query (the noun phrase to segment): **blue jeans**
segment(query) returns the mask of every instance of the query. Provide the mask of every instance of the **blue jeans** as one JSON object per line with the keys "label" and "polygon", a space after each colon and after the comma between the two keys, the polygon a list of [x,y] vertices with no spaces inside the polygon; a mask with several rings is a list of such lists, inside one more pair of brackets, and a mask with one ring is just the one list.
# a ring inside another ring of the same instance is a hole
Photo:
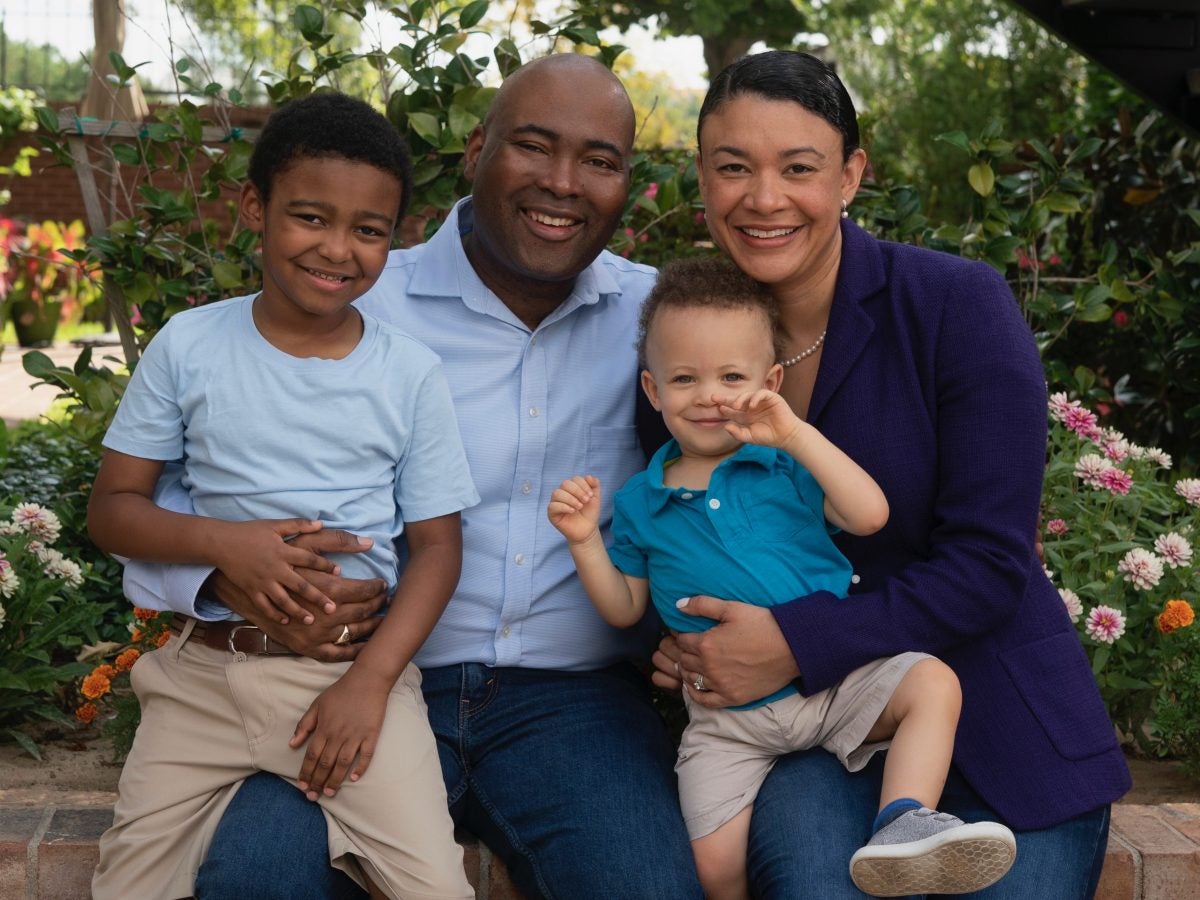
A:
{"label": "blue jeans", "polygon": [[[650,704],[646,680],[624,664],[597,672],[571,673],[468,664],[424,670],[423,689],[438,747],[452,816],[457,824],[476,835],[504,861],[515,884],[526,898],[684,900],[702,897],[675,792],[673,748],[660,718]],[[279,778],[258,774],[244,783],[223,817],[195,886],[198,900],[244,897],[251,888],[257,898],[365,897],[345,876],[329,867],[324,820],[316,805]]]}
{"label": "blue jeans", "polygon": [[[868,840],[881,789],[883,754],[878,754],[863,771],[849,775],[833,755],[821,749],[787,755],[778,761],[760,791],[752,816],[749,867],[753,895],[760,900],[833,900],[864,897],[849,880],[849,857]],[[1104,860],[1109,821],[1108,806],[1050,828],[1016,833],[1017,853],[1014,867],[993,887],[965,896],[987,900],[1087,900],[1093,896]],[[939,808],[969,821],[1002,820],[970,787],[956,769],[952,769]]]}

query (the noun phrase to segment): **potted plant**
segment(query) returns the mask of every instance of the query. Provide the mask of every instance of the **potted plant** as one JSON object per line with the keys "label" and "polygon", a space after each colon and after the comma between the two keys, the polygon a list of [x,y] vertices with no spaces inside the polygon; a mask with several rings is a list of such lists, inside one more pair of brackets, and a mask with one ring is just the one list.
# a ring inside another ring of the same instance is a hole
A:
{"label": "potted plant", "polygon": [[82,305],[99,296],[98,277],[85,269],[64,252],[82,248],[84,241],[84,227],[78,219],[68,225],[52,221],[26,224],[4,218],[0,223],[0,247],[4,252],[4,259],[0,266],[0,294],[14,327],[19,345],[23,347],[43,347],[52,344],[59,322],[65,317],[71,317]]}

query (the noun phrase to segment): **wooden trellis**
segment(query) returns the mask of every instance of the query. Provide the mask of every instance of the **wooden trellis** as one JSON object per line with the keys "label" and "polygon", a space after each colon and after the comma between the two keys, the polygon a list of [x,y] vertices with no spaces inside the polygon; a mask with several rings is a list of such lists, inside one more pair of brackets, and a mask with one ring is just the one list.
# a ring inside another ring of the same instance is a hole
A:
{"label": "wooden trellis", "polygon": [[[66,138],[73,164],[79,183],[89,229],[94,236],[107,234],[111,222],[110,217],[114,204],[110,202],[106,208],[88,152],[86,138],[119,138],[140,140],[149,138],[148,124],[98,120],[77,115],[74,109],[66,108],[59,111],[58,123],[60,135]],[[108,311],[117,329],[126,361],[132,365],[138,358],[137,341],[126,310],[123,291],[109,279],[103,281],[103,291]],[[216,144],[227,140],[234,135],[251,141],[255,140],[260,132],[259,128],[239,128],[234,132],[227,128],[209,125],[203,127],[201,137],[203,142]],[[115,172],[109,169],[108,178],[115,178]]]}

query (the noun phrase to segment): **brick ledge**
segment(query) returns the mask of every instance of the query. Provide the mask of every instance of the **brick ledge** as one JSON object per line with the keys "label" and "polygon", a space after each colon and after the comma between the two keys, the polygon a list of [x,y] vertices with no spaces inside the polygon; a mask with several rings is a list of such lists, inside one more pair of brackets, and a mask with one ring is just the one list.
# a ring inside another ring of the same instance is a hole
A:
{"label": "brick ledge", "polygon": [[[91,873],[97,859],[97,838],[111,822],[111,808],[92,805],[25,805],[6,803],[0,806],[0,897],[33,900],[77,900],[88,897]],[[1096,900],[1200,900],[1200,803],[1172,803],[1155,805],[1114,804],[1110,842]],[[469,835],[462,835],[468,879],[476,889],[476,900],[520,900],[501,861]]]}

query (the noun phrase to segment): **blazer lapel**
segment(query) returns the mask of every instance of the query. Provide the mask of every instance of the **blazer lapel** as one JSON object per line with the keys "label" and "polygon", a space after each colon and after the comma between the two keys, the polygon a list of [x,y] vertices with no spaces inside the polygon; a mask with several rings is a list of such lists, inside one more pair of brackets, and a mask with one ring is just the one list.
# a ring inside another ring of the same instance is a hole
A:
{"label": "blazer lapel", "polygon": [[828,402],[848,376],[869,342],[875,327],[874,319],[862,308],[863,301],[883,289],[886,281],[881,254],[874,238],[847,219],[841,223],[842,237],[842,252],[834,298],[817,376],[809,408],[808,421],[815,425]]}

